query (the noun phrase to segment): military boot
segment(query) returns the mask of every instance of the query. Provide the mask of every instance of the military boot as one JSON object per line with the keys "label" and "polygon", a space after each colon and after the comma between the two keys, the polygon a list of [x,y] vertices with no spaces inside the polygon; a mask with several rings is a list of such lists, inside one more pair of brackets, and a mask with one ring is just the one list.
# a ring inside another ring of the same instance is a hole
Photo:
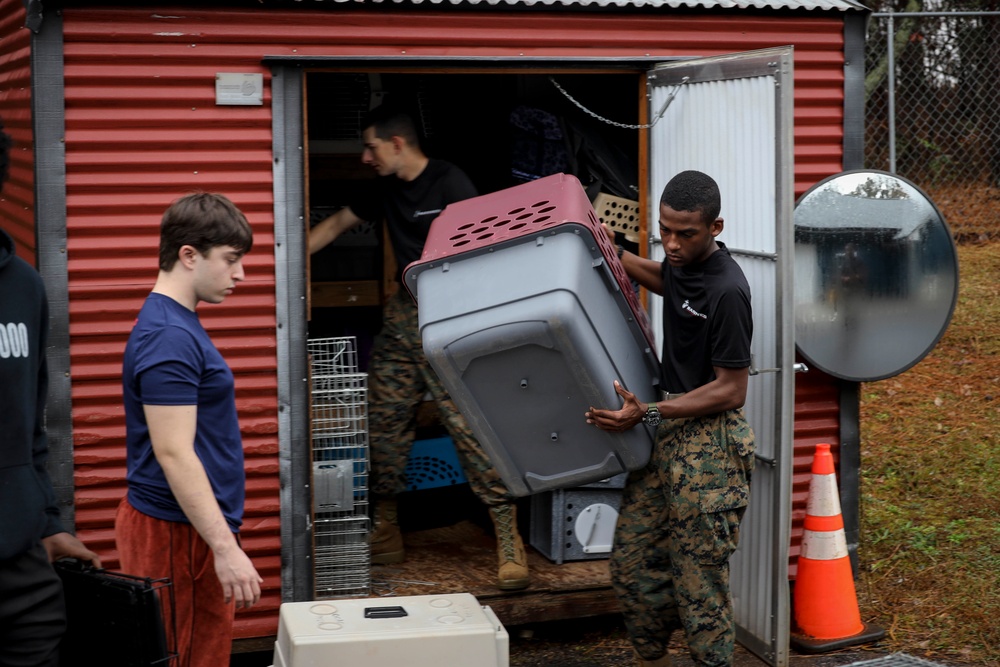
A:
{"label": "military boot", "polygon": [[374,507],[373,528],[369,537],[371,564],[393,564],[403,562],[405,558],[403,539],[398,525],[397,502],[395,498],[381,498],[375,500]]}
{"label": "military boot", "polygon": [[644,659],[636,653],[637,663],[640,667],[671,667],[671,661],[668,653],[664,653],[664,655],[657,659],[653,660],[648,660]]}
{"label": "military boot", "polygon": [[527,559],[524,547],[517,525],[516,505],[510,503],[490,507],[490,514],[494,525],[497,541],[498,565],[498,587],[502,590],[518,590],[526,588],[530,583]]}

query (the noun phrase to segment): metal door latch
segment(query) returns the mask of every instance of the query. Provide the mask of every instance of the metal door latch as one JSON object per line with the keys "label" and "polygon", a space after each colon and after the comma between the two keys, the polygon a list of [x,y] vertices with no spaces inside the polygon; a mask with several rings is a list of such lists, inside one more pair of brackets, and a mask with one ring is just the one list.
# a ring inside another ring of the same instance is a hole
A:
{"label": "metal door latch", "polygon": [[[780,367],[759,369],[755,367],[754,355],[751,354],[751,363],[749,371],[749,376],[754,376],[763,373],[776,373],[782,370]],[[793,373],[804,373],[810,371],[806,364],[802,363],[795,363],[793,366]]]}

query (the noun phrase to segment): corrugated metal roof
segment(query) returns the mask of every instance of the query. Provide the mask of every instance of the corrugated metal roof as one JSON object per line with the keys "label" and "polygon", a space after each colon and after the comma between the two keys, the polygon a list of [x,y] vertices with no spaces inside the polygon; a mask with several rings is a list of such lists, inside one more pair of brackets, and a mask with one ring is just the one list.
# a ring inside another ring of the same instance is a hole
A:
{"label": "corrugated metal roof", "polygon": [[862,3],[851,0],[808,0],[804,1],[786,0],[325,0],[341,4],[349,3],[354,6],[366,4],[377,4],[418,5],[422,4],[443,6],[450,5],[456,6],[463,5],[551,6],[555,5],[576,7],[595,6],[610,7],[657,8],[663,7],[676,8],[682,7],[712,9],[718,8],[729,9],[735,8],[824,10],[845,11],[870,11]]}

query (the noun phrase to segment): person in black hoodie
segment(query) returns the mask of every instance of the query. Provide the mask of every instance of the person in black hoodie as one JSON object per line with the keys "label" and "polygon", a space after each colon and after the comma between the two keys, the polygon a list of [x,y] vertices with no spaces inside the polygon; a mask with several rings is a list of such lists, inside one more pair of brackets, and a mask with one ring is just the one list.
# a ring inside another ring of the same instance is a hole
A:
{"label": "person in black hoodie", "polygon": [[[48,449],[45,422],[47,387],[46,342],[48,330],[48,307],[42,278],[28,263],[16,256],[13,238],[0,228],[0,407],[0,585],[0,665],[7,667],[53,667],[58,664],[58,646],[67,625],[61,580],[50,563],[62,558],[75,558],[100,568],[100,558],[63,527],[46,464]],[[7,176],[11,141],[0,122],[0,190]]]}

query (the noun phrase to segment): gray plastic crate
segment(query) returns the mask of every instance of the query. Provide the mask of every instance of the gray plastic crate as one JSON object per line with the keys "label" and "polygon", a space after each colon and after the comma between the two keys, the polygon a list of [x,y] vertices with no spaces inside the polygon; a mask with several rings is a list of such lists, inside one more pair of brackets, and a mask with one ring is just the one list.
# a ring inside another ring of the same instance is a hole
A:
{"label": "gray plastic crate", "polygon": [[578,488],[590,488],[613,489],[623,489],[626,483],[628,477],[628,473],[623,473],[607,478],[583,485]]}
{"label": "gray plastic crate", "polygon": [[592,485],[584,488],[562,489],[536,494],[531,497],[531,509],[529,539],[530,544],[547,558],[558,564],[568,561],[602,559],[610,556],[622,493],[621,487],[615,488]]}
{"label": "gray plastic crate", "polygon": [[[591,406],[616,408],[622,404],[612,385],[616,379],[645,402],[657,399],[659,366],[645,317],[578,180],[559,175],[450,205],[434,223],[422,260],[408,266],[404,282],[417,299],[423,347],[429,360],[513,495],[522,496],[596,482],[644,466],[653,446],[654,429],[640,426],[623,433],[608,433],[586,423],[584,414]],[[466,234],[478,234],[465,246]]]}

